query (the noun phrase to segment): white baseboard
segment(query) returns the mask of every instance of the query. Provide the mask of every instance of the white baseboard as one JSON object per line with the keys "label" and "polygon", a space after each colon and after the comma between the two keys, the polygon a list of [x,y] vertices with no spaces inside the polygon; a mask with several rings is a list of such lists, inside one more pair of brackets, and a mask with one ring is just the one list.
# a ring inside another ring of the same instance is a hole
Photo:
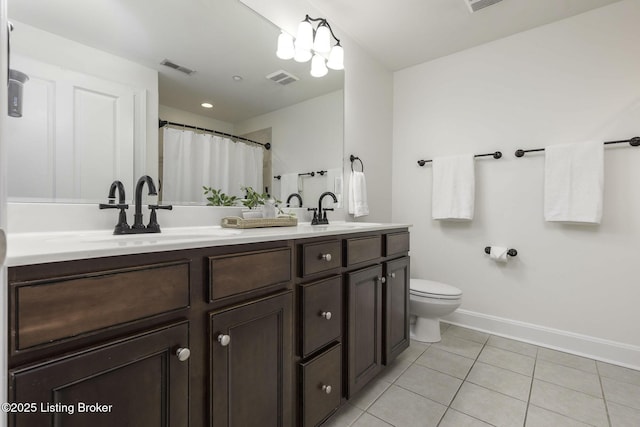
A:
{"label": "white baseboard", "polygon": [[442,319],[445,322],[468,328],[545,347],[590,358],[609,363],[634,369],[640,370],[640,347],[560,330],[537,325],[460,309]]}

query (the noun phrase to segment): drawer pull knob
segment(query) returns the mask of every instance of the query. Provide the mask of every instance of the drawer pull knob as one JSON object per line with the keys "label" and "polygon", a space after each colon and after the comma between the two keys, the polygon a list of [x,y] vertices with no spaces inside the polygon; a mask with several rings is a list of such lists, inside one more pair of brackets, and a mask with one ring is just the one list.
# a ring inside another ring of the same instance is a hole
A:
{"label": "drawer pull knob", "polygon": [[322,311],[321,316],[327,320],[330,320],[332,316],[332,313],[330,312],[323,312]]}
{"label": "drawer pull knob", "polygon": [[332,390],[332,387],[329,385],[322,385],[322,392],[323,390],[326,394],[330,394]]}
{"label": "drawer pull knob", "polygon": [[382,276],[384,277],[377,277],[376,279],[383,284],[386,283],[386,277]]}
{"label": "drawer pull knob", "polygon": [[327,262],[330,262],[332,259],[332,257],[330,253],[326,254],[321,254],[321,259]]}
{"label": "drawer pull knob", "polygon": [[396,274],[394,273],[390,273],[389,272],[388,277],[393,278],[397,277],[396,276]]}
{"label": "drawer pull knob", "polygon": [[179,361],[183,362],[189,359],[190,355],[190,349],[188,348],[178,348],[175,353]]}
{"label": "drawer pull knob", "polygon": [[230,336],[225,334],[219,334],[217,338],[217,340],[220,344],[222,346],[227,346],[230,342]]}

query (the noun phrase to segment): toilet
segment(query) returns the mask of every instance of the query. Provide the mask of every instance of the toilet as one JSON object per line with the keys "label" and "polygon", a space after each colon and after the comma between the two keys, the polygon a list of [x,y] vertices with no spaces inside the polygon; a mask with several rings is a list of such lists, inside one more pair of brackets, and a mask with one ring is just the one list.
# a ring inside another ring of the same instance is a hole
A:
{"label": "toilet", "polygon": [[410,304],[411,324],[410,328],[411,338],[417,341],[430,343],[437,342],[441,340],[439,321],[441,317],[451,313],[460,306],[462,297],[462,291],[456,287],[435,281],[410,278]]}

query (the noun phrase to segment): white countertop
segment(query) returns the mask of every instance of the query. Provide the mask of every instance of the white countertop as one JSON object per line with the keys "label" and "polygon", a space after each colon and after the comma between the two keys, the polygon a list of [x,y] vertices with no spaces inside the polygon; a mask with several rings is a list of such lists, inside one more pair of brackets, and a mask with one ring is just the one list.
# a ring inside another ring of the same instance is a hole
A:
{"label": "white countertop", "polygon": [[304,238],[411,227],[407,224],[349,222],[333,222],[328,225],[312,226],[308,223],[301,223],[294,227],[281,227],[246,229],[223,228],[219,226],[185,227],[165,228],[158,234],[113,235],[113,230],[64,232],[9,233],[7,240],[7,251],[6,266],[15,266],[112,256],[186,249]]}

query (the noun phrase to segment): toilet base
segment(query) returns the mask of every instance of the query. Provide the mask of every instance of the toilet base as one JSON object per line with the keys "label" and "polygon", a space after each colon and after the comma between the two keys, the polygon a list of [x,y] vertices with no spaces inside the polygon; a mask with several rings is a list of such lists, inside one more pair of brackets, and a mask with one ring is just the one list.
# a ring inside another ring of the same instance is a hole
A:
{"label": "toilet base", "polygon": [[416,317],[416,321],[410,325],[410,335],[411,339],[421,342],[429,343],[433,343],[441,341],[440,326],[439,318],[430,318]]}

